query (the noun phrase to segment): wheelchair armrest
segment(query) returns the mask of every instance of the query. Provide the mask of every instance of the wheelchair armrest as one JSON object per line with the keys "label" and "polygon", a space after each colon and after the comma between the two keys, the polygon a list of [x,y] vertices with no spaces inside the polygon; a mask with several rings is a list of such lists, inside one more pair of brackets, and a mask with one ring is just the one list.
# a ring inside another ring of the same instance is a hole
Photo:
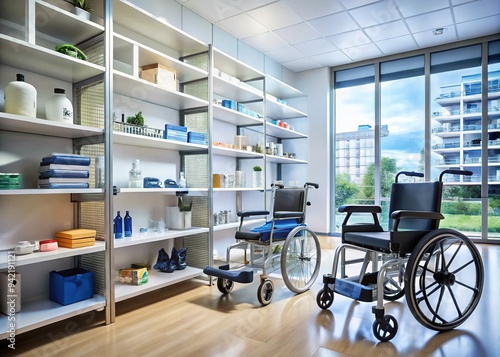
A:
{"label": "wheelchair armrest", "polygon": [[237,216],[240,217],[245,218],[243,217],[258,216],[267,215],[271,212],[267,211],[239,211],[238,213],[237,211]]}
{"label": "wheelchair armrest", "polygon": [[300,211],[296,212],[292,211],[279,211],[273,213],[274,218],[303,218],[304,214],[304,213]]}
{"label": "wheelchair armrest", "polygon": [[350,213],[381,213],[382,211],[381,207],[377,205],[343,205],[338,208],[338,212],[345,213],[343,212]]}
{"label": "wheelchair armrest", "polygon": [[392,218],[396,220],[407,219],[434,219],[439,220],[444,219],[444,217],[441,213],[437,212],[425,211],[418,211],[402,210],[398,210],[393,212],[392,211],[391,218]]}

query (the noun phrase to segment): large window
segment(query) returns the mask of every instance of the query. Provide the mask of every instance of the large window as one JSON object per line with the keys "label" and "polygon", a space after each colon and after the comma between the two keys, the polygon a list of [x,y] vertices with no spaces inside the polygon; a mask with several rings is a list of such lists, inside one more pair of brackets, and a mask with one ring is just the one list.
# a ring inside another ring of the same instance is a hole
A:
{"label": "large window", "polygon": [[[424,172],[427,180],[437,180],[442,171],[453,166],[472,172],[471,176],[445,176],[442,210],[445,217],[440,226],[456,229],[474,238],[487,239],[500,239],[500,40],[488,43],[480,43],[444,51],[429,52],[420,55],[335,71],[333,92],[335,109],[334,119],[335,137],[335,213],[340,205],[348,203],[381,203],[383,210],[381,221],[386,225],[390,188],[396,172],[403,170]],[[336,216],[334,221],[338,233],[343,217]],[[485,48],[489,49],[487,55],[482,52]]]}
{"label": "large window", "polygon": [[[348,203],[374,203],[373,191],[374,183],[366,180],[366,172],[372,168],[375,161],[374,134],[375,130],[375,114],[374,97],[375,89],[373,80],[374,76],[374,66],[368,66],[337,72],[335,78],[336,87],[335,124],[335,143],[336,147],[335,156],[336,189],[335,213],[340,205]],[[341,217],[336,217],[336,230],[340,229]]]}

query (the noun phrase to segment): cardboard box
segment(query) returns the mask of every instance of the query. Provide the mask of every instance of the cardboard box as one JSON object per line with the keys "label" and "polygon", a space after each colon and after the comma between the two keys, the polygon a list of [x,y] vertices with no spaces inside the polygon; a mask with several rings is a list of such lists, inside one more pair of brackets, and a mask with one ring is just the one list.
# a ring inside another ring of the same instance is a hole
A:
{"label": "cardboard box", "polygon": [[163,88],[174,91],[177,90],[176,81],[176,71],[168,67],[158,63],[152,64],[141,67],[140,78],[154,83]]}
{"label": "cardboard box", "polygon": [[187,128],[188,127],[169,124],[165,124],[164,137],[164,139],[175,140],[185,142],[187,142],[188,136],[187,132]]}
{"label": "cardboard box", "polygon": [[64,305],[68,305],[86,299],[92,298],[94,293],[94,273],[81,268],[73,268],[57,272],[52,270],[49,274],[49,299]]}
{"label": "cardboard box", "polygon": [[213,174],[213,188],[223,188],[225,183],[225,175],[223,174]]}
{"label": "cardboard box", "polygon": [[147,283],[149,274],[147,268],[140,268],[136,269],[132,268],[128,268],[124,269],[119,269],[118,280],[120,283],[132,285],[143,285]]}

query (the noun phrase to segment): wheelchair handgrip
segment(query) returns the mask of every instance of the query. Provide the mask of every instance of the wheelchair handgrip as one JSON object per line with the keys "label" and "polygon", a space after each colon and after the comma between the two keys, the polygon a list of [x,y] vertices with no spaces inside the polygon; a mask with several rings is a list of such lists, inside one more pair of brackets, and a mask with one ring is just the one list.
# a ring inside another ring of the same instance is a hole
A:
{"label": "wheelchair handgrip", "polygon": [[310,182],[306,182],[304,186],[305,187],[310,186],[315,188],[316,189],[320,188],[319,187],[319,184]]}
{"label": "wheelchair handgrip", "polygon": [[446,174],[462,175],[467,176],[472,176],[473,174],[472,172],[468,170],[464,170],[457,168],[452,168],[442,171],[439,177],[439,181],[442,182],[442,177]]}
{"label": "wheelchair handgrip", "polygon": [[398,178],[401,174],[402,175],[413,177],[424,177],[424,174],[419,172],[409,171],[402,171],[398,172],[395,178],[395,182],[397,183],[398,182]]}
{"label": "wheelchair handgrip", "polygon": [[342,213],[346,212],[349,213],[381,213],[382,211],[381,207],[377,205],[343,205],[338,208],[338,212]]}

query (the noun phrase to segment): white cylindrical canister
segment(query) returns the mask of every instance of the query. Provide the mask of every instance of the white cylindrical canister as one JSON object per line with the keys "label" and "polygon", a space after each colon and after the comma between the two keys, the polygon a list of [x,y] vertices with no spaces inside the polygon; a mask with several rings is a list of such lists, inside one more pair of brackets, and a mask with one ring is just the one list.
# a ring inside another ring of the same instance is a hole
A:
{"label": "white cylindrical canister", "polygon": [[27,116],[29,117],[36,118],[37,100],[37,92],[34,86],[28,83],[24,82],[24,74],[17,74],[17,81],[10,82],[6,85],[4,93],[5,105],[5,112],[8,113]]}
{"label": "white cylindrical canister", "polygon": [[58,88],[54,88],[54,94],[47,102],[45,108],[46,113],[46,117],[48,120],[73,124],[73,107],[70,100],[66,97],[64,89]]}

